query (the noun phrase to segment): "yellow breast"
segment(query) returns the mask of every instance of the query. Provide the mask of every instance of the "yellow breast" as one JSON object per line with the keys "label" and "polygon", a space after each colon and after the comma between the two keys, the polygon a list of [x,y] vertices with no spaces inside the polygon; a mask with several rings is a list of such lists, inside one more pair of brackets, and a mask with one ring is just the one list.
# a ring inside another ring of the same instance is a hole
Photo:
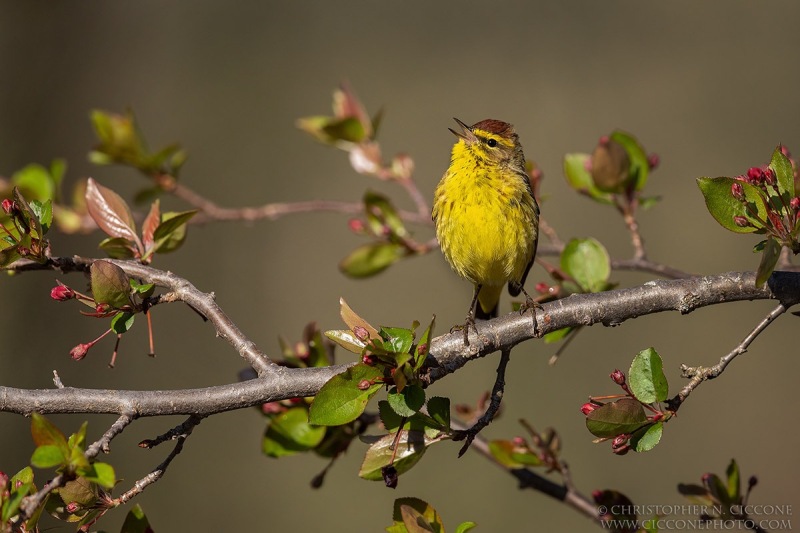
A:
{"label": "yellow breast", "polygon": [[435,195],[433,213],[439,241],[444,255],[456,272],[473,283],[489,286],[500,286],[509,281],[520,281],[534,253],[534,244],[537,235],[536,220],[538,213],[525,176],[510,168],[488,165],[486,161],[476,160],[454,149],[451,165],[438,186]]}

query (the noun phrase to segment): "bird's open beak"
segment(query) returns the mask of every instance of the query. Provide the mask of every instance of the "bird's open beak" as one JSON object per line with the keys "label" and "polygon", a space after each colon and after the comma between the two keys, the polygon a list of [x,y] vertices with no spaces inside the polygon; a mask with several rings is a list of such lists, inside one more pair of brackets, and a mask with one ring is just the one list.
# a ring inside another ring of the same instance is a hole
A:
{"label": "bird's open beak", "polygon": [[461,128],[461,133],[451,128],[448,128],[453,134],[469,143],[473,142],[477,140],[477,138],[471,130],[469,126],[457,118],[454,117],[454,119],[458,124]]}

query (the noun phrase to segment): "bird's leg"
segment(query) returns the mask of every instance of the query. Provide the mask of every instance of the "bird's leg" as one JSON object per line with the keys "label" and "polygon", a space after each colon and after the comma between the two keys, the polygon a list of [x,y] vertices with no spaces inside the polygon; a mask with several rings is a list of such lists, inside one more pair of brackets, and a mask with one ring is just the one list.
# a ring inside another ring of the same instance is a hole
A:
{"label": "bird's leg", "polygon": [[[525,302],[520,305],[519,312],[521,316],[523,314],[530,309],[542,309],[542,306],[535,300],[531,297],[520,283],[514,282],[514,286],[520,290],[524,294],[525,298]],[[532,314],[533,319],[534,337],[537,333],[537,326],[535,310]]]}
{"label": "bird's leg", "polygon": [[475,330],[477,336],[478,334],[477,328],[475,322],[476,305],[478,304],[478,296],[481,289],[482,285],[478,284],[475,287],[473,298],[469,310],[470,308],[464,327],[464,342],[465,346],[469,346],[468,334],[470,325]]}
{"label": "bird's leg", "polygon": [[458,325],[451,328],[451,333],[458,330],[463,330],[464,340],[464,345],[469,347],[469,342],[468,335],[470,326],[475,330],[477,336],[479,334],[475,322],[475,317],[476,307],[478,300],[478,295],[483,285],[476,285],[474,291],[473,297],[464,326]]}
{"label": "bird's leg", "polygon": [[459,458],[468,450],[472,442],[479,432],[491,422],[499,410],[504,392],[506,367],[510,359],[510,349],[501,350],[501,358],[497,368],[497,375],[487,409],[474,425],[465,430],[455,432],[453,439],[455,441],[466,440],[459,452]]}

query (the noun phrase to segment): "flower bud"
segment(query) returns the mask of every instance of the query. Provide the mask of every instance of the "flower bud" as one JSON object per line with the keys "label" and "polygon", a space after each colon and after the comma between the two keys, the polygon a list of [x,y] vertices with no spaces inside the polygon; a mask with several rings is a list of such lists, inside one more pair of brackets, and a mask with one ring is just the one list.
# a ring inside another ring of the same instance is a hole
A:
{"label": "flower bud", "polygon": [[73,360],[78,361],[83,359],[87,354],[89,349],[93,345],[90,343],[83,344],[79,344],[70,350],[70,355]]}
{"label": "flower bud", "polygon": [[620,434],[615,437],[612,442],[612,449],[617,449],[627,445],[628,441],[630,438],[630,434]]}
{"label": "flower bud", "polygon": [[746,200],[743,187],[741,183],[737,181],[733,181],[735,182],[731,185],[731,193],[733,197],[741,202],[745,202]]}
{"label": "flower bud", "polygon": [[587,415],[593,411],[600,407],[601,406],[593,402],[587,402],[581,406],[581,412],[585,415]]}
{"label": "flower bud", "polygon": [[75,291],[65,285],[59,283],[59,284],[51,289],[50,297],[54,300],[59,301],[66,301],[75,298]]}
{"label": "flower bud", "polygon": [[621,455],[619,456],[625,455],[629,452],[631,448],[630,445],[626,444],[624,445],[614,449],[612,446],[612,452],[617,455]]}
{"label": "flower bud", "polygon": [[771,168],[767,168],[763,173],[765,183],[773,187],[776,183],[776,177],[775,173]]}
{"label": "flower bud", "polygon": [[800,210],[800,197],[793,197],[790,202],[790,207],[794,210],[796,211]]}
{"label": "flower bud", "polygon": [[747,176],[750,182],[756,185],[760,184],[764,179],[764,172],[761,168],[757,167],[750,167],[747,172]]}
{"label": "flower bud", "polygon": [[780,232],[784,231],[784,225],[779,215],[773,211],[769,211],[767,214],[769,220],[772,224],[775,229]]}
{"label": "flower bud", "polygon": [[512,439],[512,444],[516,447],[527,447],[527,444],[524,438],[520,436],[517,436]]}
{"label": "flower bud", "polygon": [[654,170],[655,169],[659,166],[660,162],[660,158],[658,154],[654,153],[653,153],[648,156],[648,165],[650,170]]}
{"label": "flower bud", "polygon": [[365,230],[365,226],[364,222],[360,219],[356,218],[353,218],[348,221],[348,226],[351,231],[356,234],[362,234]]}
{"label": "flower bud", "polygon": [[77,512],[80,508],[80,504],[77,502],[73,501],[73,502],[68,503],[65,507],[66,512],[72,514]]}
{"label": "flower bud", "polygon": [[5,489],[6,486],[9,480],[9,476],[4,472],[0,470],[0,490]]}
{"label": "flower bud", "polygon": [[358,389],[364,391],[364,390],[368,390],[372,385],[372,383],[368,380],[364,379],[360,381],[358,385]]}
{"label": "flower bud", "polygon": [[543,282],[540,282],[535,285],[535,290],[536,290],[541,294],[545,294],[549,293],[550,288],[547,284]]}
{"label": "flower bud", "polygon": [[616,384],[620,385],[624,385],[626,382],[626,378],[625,373],[618,369],[615,369],[609,376]]}
{"label": "flower bud", "polygon": [[362,363],[368,366],[374,366],[376,361],[375,356],[370,354],[366,354],[362,356]]}
{"label": "flower bud", "polygon": [[592,491],[592,499],[593,499],[595,503],[599,504],[603,502],[604,495],[604,491],[599,490],[596,490]]}
{"label": "flower bud", "polygon": [[369,333],[365,327],[359,326],[354,326],[353,331],[354,335],[360,340],[364,342],[369,341]]}
{"label": "flower bud", "polygon": [[749,221],[746,217],[742,216],[734,216],[733,219],[734,224],[740,227],[747,227],[751,226]]}
{"label": "flower bud", "polygon": [[14,210],[15,206],[15,203],[9,199],[3,199],[2,202],[2,208],[5,213],[10,215]]}

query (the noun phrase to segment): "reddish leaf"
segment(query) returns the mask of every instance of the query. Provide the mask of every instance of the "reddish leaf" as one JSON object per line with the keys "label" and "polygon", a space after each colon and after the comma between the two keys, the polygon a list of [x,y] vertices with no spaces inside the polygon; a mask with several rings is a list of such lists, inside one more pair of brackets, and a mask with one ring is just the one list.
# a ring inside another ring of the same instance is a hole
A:
{"label": "reddish leaf", "polygon": [[98,225],[100,229],[112,237],[124,238],[135,243],[140,252],[143,252],[143,247],[139,238],[136,233],[135,221],[127,204],[117,193],[99,184],[90,177],[87,182],[86,195],[87,207],[90,215]]}
{"label": "reddish leaf", "polygon": [[151,208],[142,225],[142,239],[145,251],[148,252],[153,246],[155,241],[154,237],[155,229],[159,226],[161,217],[160,210],[160,201],[157,199],[152,203]]}

